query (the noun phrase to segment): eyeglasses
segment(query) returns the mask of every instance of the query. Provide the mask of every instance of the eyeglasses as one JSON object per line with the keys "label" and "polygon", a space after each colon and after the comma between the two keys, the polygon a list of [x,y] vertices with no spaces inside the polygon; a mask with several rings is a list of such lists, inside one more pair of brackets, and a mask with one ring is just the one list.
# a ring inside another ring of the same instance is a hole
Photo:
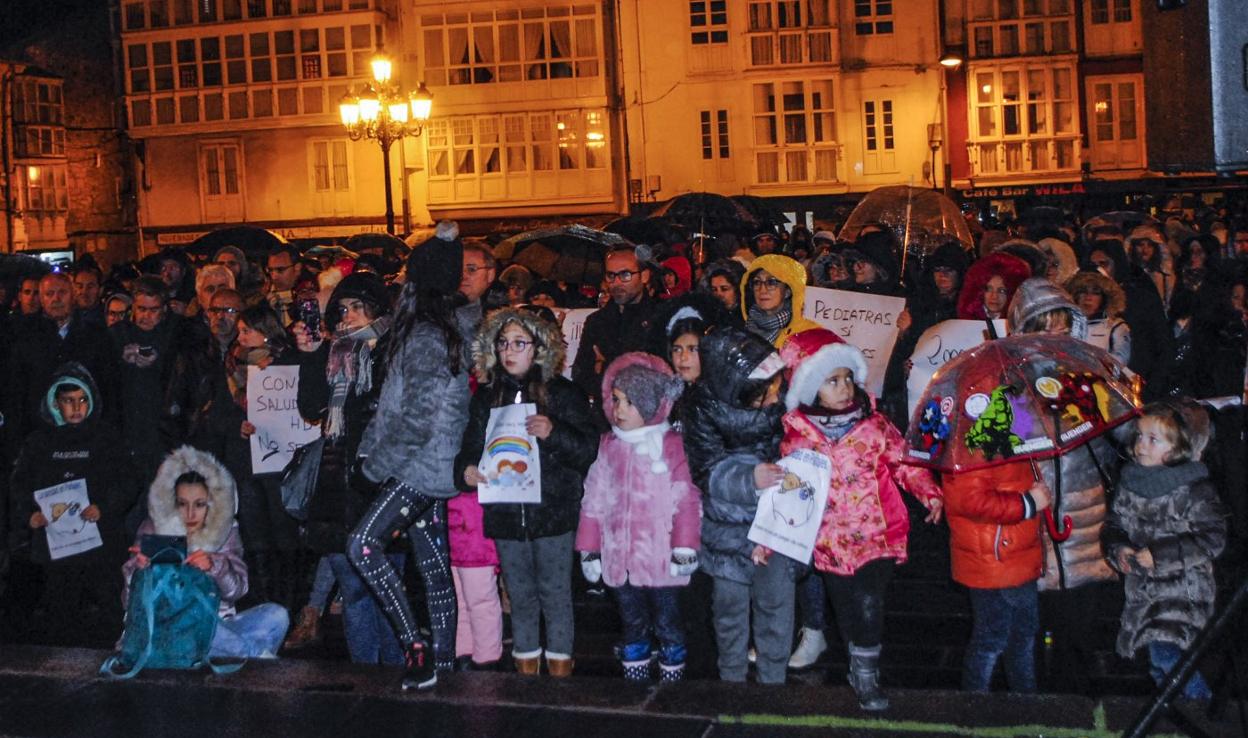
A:
{"label": "eyeglasses", "polygon": [[776,278],[753,278],[749,283],[751,288],[755,290],[776,290],[781,288],[784,283],[780,280]]}
{"label": "eyeglasses", "polygon": [[625,270],[621,271],[609,271],[605,272],[604,277],[606,282],[618,281],[622,283],[626,283],[631,282],[634,276],[640,274],[640,270]]}
{"label": "eyeglasses", "polygon": [[466,274],[473,275],[479,272],[488,270],[492,268],[487,265],[465,264],[463,266],[463,270]]}
{"label": "eyeglasses", "polygon": [[230,307],[212,307],[207,310],[210,314],[220,316],[225,315],[232,316],[239,313],[241,309]]}
{"label": "eyeglasses", "polygon": [[500,337],[495,342],[496,350],[501,352],[509,350],[516,353],[520,353],[526,351],[529,347],[534,345],[534,341],[521,339],[508,339]]}

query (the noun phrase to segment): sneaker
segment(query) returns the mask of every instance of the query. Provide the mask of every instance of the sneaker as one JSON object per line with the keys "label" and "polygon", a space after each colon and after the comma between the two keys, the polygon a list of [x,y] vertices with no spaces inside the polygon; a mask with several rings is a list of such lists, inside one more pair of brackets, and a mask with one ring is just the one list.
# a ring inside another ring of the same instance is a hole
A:
{"label": "sneaker", "polygon": [[401,685],[403,690],[415,689],[420,690],[428,690],[437,684],[437,673],[432,659],[428,653],[426,644],[422,642],[416,642],[406,647],[404,652],[406,669]]}
{"label": "sneaker", "polygon": [[826,638],[821,630],[803,627],[801,631],[801,635],[798,645],[792,654],[788,664],[789,669],[802,670],[807,669],[815,665],[821,656],[828,649]]}

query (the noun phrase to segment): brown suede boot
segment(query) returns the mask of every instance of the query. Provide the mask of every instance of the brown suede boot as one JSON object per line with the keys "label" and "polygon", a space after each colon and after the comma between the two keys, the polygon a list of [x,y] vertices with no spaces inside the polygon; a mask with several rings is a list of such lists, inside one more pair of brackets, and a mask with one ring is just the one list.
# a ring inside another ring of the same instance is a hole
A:
{"label": "brown suede boot", "polygon": [[571,676],[573,672],[574,662],[572,658],[561,654],[553,655],[547,652],[547,667],[549,675],[554,678],[565,678]]}
{"label": "brown suede boot", "polygon": [[517,673],[524,675],[537,676],[540,672],[540,651],[536,651],[531,654],[513,654],[513,662]]}
{"label": "brown suede boot", "polygon": [[305,606],[299,613],[298,619],[282,646],[288,650],[297,650],[318,641],[320,637],[320,623],[321,613],[317,608],[310,606]]}

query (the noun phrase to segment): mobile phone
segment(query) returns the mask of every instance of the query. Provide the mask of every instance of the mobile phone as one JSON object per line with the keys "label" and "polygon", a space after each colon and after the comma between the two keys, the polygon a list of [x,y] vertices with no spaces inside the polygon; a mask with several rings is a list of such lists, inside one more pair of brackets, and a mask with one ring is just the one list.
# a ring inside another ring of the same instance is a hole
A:
{"label": "mobile phone", "polygon": [[314,339],[320,335],[321,331],[321,314],[319,302],[316,298],[308,298],[300,301],[298,305],[298,313],[301,320],[307,327],[311,335]]}
{"label": "mobile phone", "polygon": [[145,358],[149,358],[155,355],[156,352],[154,347],[150,346],[141,346],[138,350],[139,355]]}
{"label": "mobile phone", "polygon": [[153,564],[169,563],[180,564],[185,560],[187,551],[187,540],[185,536],[173,536],[149,534],[143,536],[140,542],[140,551]]}

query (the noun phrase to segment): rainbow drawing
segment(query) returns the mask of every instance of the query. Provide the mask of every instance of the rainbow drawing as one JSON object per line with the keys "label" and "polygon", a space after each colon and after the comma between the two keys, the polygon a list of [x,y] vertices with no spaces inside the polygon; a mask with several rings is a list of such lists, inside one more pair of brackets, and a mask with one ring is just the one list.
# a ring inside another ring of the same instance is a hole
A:
{"label": "rainbow drawing", "polygon": [[490,443],[487,448],[488,455],[493,458],[503,454],[515,454],[524,457],[528,457],[532,448],[528,440],[522,437],[510,436],[500,436]]}

